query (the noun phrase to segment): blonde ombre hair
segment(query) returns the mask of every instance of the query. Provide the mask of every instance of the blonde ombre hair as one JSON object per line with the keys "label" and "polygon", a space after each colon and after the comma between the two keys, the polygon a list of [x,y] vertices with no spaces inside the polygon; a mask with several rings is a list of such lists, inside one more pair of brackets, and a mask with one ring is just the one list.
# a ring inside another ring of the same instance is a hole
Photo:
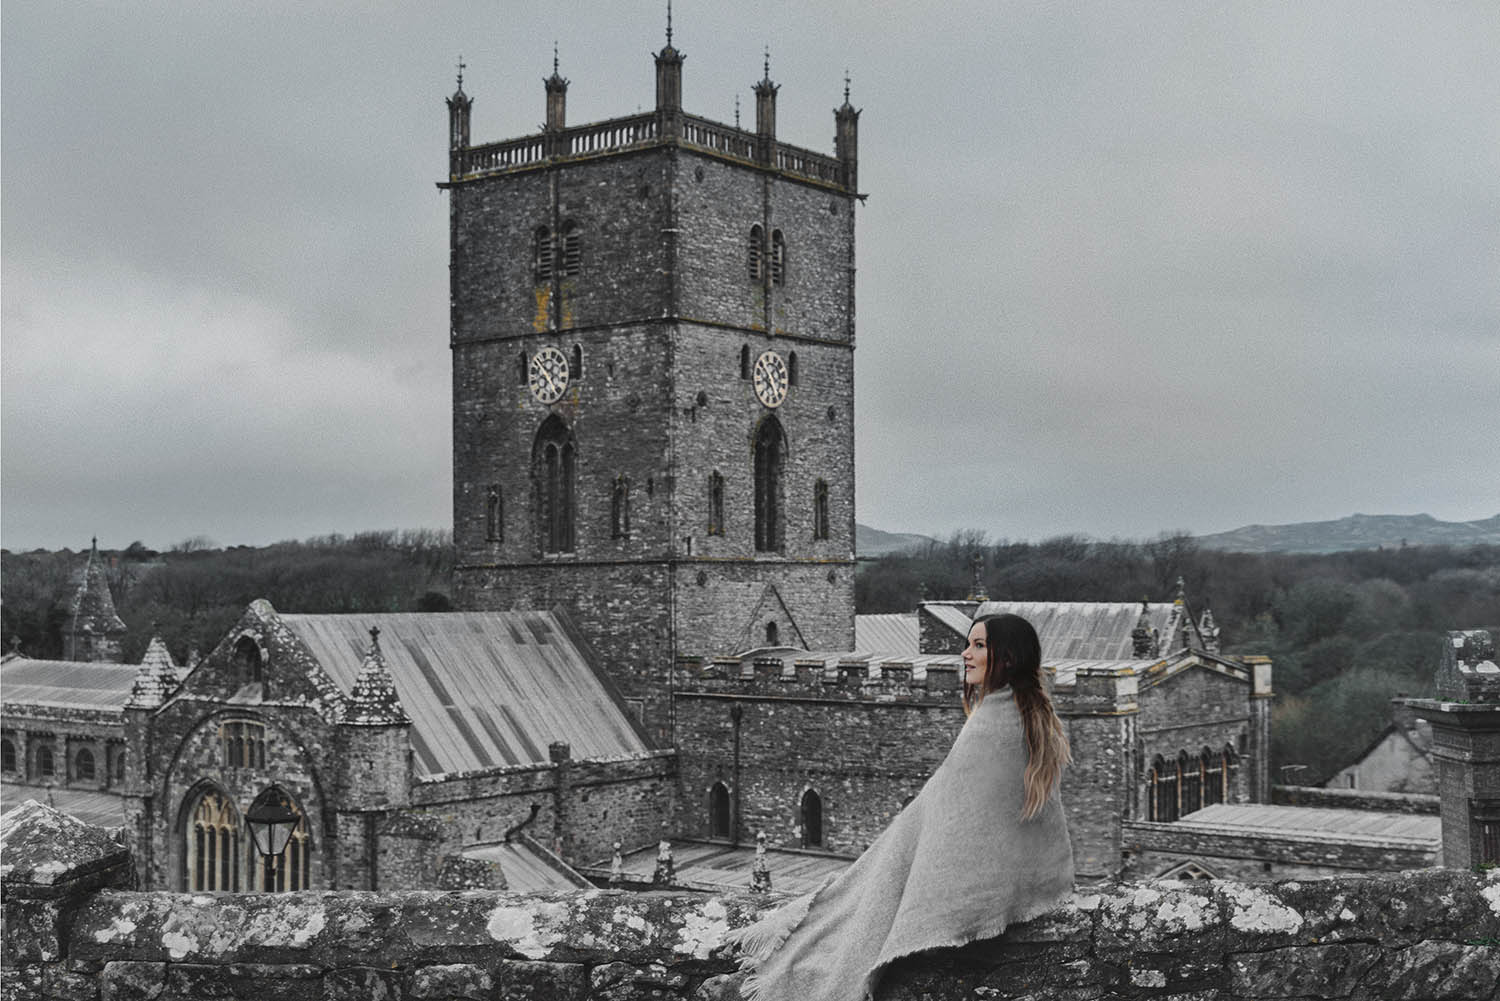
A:
{"label": "blonde ombre hair", "polygon": [[1012,690],[1022,718],[1029,756],[1024,776],[1025,797],[1021,814],[1022,820],[1032,819],[1040,812],[1060,780],[1062,769],[1071,762],[1071,751],[1065,731],[1042,680],[1040,643],[1034,628],[1025,619],[1012,614],[985,615],[973,621],[984,624],[986,656],[984,676],[977,685],[964,684],[963,703],[966,715],[971,714],[987,694],[1008,685]]}

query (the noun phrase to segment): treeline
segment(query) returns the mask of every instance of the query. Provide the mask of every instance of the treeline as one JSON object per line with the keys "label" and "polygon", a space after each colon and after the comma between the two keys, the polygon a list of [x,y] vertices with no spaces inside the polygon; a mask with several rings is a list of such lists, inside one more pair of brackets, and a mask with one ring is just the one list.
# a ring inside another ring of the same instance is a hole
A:
{"label": "treeline", "polygon": [[[187,539],[160,553],[137,542],[122,550],[100,550],[117,612],[130,630],[123,643],[124,660],[138,662],[155,628],[179,663],[186,663],[194,651],[205,653],[220,641],[253,600],[266,597],[280,612],[329,613],[448,610],[453,551],[450,533],[436,530],[392,531],[325,536],[258,547],[217,548],[205,538]],[[13,636],[29,656],[55,659],[64,656],[64,634],[70,606],[82,578],[87,552],[4,552],[0,564],[0,639],[10,650]]]}
{"label": "treeline", "polygon": [[856,579],[856,604],[859,612],[906,611],[923,599],[963,598],[974,592],[976,555],[985,592],[996,599],[1046,601],[1171,601],[1180,576],[1195,617],[1210,606],[1222,631],[1225,653],[1262,653],[1274,659],[1273,778],[1320,782],[1351,761],[1390,722],[1389,699],[1397,694],[1430,695],[1444,630],[1464,628],[1500,628],[1500,547],[1399,547],[1328,554],[1245,554],[1200,549],[1188,535],[1166,535],[1144,543],[1065,536],[1034,543],[992,542],[981,532],[967,531],[925,548],[863,564]]}

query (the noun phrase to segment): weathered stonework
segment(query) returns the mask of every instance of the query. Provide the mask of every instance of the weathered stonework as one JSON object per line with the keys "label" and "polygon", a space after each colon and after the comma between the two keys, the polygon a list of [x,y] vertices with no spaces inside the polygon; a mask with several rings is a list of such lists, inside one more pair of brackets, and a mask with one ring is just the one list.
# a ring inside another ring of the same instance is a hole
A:
{"label": "weathered stonework", "polygon": [[[529,895],[487,890],[254,894],[185,894],[89,888],[51,898],[53,922],[41,927],[25,919],[31,903],[8,872],[4,885],[4,999],[25,999],[354,998],[577,999],[733,999],[740,977],[724,936],[775,904],[753,894],[723,896],[595,890]],[[1313,997],[1449,1001],[1492,998],[1500,981],[1500,874],[1433,869],[1364,878],[1246,884],[1227,881],[1108,884],[1078,891],[1051,913],[1011,928],[1000,937],[900,961],[886,974],[879,997],[893,1001],[983,998],[1064,1001],[1085,998],[1287,999]],[[90,850],[54,863],[34,857],[27,871],[46,869],[68,884],[114,851],[84,835]],[[49,822],[40,806],[26,822],[34,827]]]}

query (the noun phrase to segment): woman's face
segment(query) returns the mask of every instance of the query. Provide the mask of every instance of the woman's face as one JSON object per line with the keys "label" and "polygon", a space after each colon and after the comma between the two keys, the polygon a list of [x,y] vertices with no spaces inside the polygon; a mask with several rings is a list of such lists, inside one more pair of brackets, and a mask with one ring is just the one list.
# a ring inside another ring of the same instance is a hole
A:
{"label": "woman's face", "polygon": [[984,622],[977,622],[970,628],[967,645],[962,654],[965,671],[965,684],[978,685],[983,681],[988,661],[988,652],[986,636],[986,626]]}

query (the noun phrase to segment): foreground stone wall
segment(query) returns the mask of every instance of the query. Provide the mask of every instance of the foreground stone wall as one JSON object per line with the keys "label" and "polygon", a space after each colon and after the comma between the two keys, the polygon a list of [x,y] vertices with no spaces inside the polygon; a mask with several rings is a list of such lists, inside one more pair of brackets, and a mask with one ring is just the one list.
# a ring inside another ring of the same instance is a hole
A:
{"label": "foreground stone wall", "polygon": [[[740,982],[723,936],[761,913],[767,898],[594,890],[531,896],[494,891],[310,892],[295,894],[178,894],[109,888],[108,873],[129,873],[117,844],[73,836],[67,858],[47,859],[57,815],[30,803],[31,818],[5,828],[3,999],[59,998],[96,1001],[132,998],[447,999],[683,999],[730,1001]],[[1053,912],[994,939],[902,961],[890,970],[879,994],[885,1000],[1174,998],[1183,1001],[1322,997],[1360,999],[1483,999],[1495,997],[1500,976],[1500,873],[1431,869],[1378,877],[1247,885],[1228,881],[1112,885],[1074,894]]]}

